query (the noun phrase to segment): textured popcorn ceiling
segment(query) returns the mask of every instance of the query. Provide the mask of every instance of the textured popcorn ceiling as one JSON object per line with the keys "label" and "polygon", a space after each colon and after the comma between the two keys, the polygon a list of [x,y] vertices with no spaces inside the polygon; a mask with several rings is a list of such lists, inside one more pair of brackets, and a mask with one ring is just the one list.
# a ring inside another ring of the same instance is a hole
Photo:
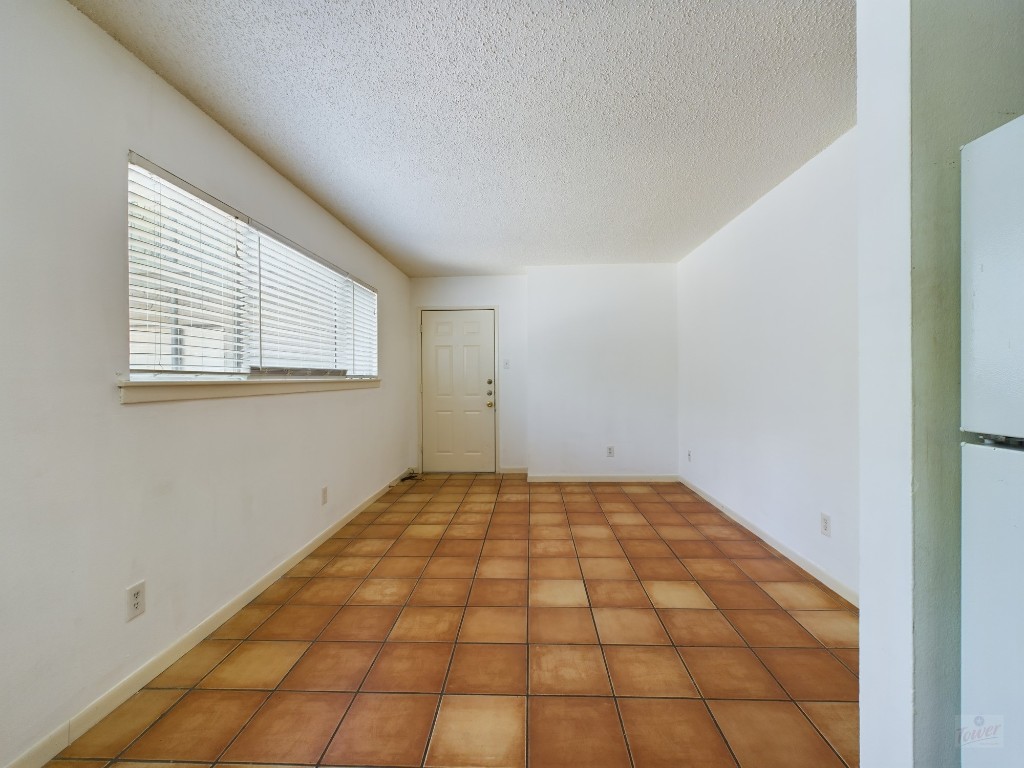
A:
{"label": "textured popcorn ceiling", "polygon": [[853,0],[350,0],[72,0],[74,5],[407,273],[413,276],[517,272],[527,265],[669,261],[682,257],[855,124],[855,5]]}

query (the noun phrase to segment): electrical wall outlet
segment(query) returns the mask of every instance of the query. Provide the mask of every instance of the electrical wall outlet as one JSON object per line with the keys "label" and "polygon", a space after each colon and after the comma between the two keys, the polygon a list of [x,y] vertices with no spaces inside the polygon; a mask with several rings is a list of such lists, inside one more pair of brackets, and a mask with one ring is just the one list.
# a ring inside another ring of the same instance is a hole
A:
{"label": "electrical wall outlet", "polygon": [[832,527],[831,518],[828,514],[821,513],[821,534],[827,537],[831,537],[832,533]]}
{"label": "electrical wall outlet", "polygon": [[328,500],[328,486],[323,486],[321,489],[321,505],[323,506],[327,504]]}
{"label": "electrical wall outlet", "polygon": [[606,453],[606,457],[611,458],[615,457],[615,446],[607,446]]}
{"label": "electrical wall outlet", "polygon": [[142,581],[126,589],[126,622],[132,620],[145,612],[146,607],[145,586],[145,582]]}

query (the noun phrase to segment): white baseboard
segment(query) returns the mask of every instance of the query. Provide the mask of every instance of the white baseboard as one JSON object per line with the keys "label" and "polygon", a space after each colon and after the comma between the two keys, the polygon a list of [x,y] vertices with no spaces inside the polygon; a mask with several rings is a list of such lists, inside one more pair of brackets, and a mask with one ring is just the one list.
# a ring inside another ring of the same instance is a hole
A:
{"label": "white baseboard", "polygon": [[524,467],[501,467],[497,472],[504,474],[528,474],[528,468]]}
{"label": "white baseboard", "polygon": [[679,477],[675,475],[543,475],[530,473],[528,477],[528,482],[595,482],[644,483],[659,482],[657,483],[679,482]]}
{"label": "white baseboard", "polygon": [[12,761],[7,768],[40,768],[56,755],[142,688],[151,680],[175,662],[234,614],[329,538],[350,520],[364,510],[379,497],[406,475],[404,470],[395,480],[373,494],[307,543],[297,552],[287,558],[247,589],[205,619],[187,633],[148,661],[90,704]]}
{"label": "white baseboard", "polygon": [[836,579],[813,562],[808,560],[734,510],[683,477],[679,477],[678,480],[729,517],[755,534],[807,572],[854,605],[859,605],[859,595],[857,591]]}

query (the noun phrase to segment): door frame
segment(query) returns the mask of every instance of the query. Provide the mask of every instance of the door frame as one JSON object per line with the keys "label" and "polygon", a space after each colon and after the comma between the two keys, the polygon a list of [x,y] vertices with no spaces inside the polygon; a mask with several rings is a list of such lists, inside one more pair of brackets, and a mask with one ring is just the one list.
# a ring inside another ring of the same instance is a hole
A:
{"label": "door frame", "polygon": [[495,421],[495,473],[502,473],[501,450],[501,399],[503,388],[500,362],[499,327],[499,308],[495,305],[432,305],[417,305],[414,317],[416,328],[415,338],[419,339],[417,354],[417,455],[417,472],[422,474],[423,470],[423,376],[422,335],[423,322],[422,313],[426,311],[455,311],[488,310],[493,311],[494,324],[495,388],[497,393],[494,417]]}

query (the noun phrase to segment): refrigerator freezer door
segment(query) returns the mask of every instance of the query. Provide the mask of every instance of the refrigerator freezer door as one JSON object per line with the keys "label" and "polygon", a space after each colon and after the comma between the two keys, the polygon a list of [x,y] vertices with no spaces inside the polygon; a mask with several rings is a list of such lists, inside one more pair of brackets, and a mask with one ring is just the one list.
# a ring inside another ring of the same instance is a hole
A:
{"label": "refrigerator freezer door", "polygon": [[1024,613],[1021,596],[1024,589],[1024,451],[975,445],[962,446],[963,465],[961,663],[962,672],[961,711],[968,730],[961,740],[962,764],[965,768],[1004,768],[1024,765]]}
{"label": "refrigerator freezer door", "polygon": [[962,151],[962,252],[962,428],[968,432],[1024,438],[1024,116],[966,145]]}

